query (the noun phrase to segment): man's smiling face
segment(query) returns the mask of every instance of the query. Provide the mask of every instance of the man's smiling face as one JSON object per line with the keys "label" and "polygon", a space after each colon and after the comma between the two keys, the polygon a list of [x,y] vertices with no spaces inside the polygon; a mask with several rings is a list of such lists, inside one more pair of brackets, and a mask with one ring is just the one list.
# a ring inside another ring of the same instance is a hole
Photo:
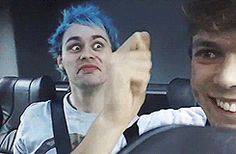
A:
{"label": "man's smiling face", "polygon": [[206,114],[211,125],[219,127],[223,127],[236,128],[236,30],[232,30],[225,32],[209,32],[201,31],[196,34],[193,38],[192,46],[192,76],[191,83],[193,88],[193,92],[196,99],[202,107]]}

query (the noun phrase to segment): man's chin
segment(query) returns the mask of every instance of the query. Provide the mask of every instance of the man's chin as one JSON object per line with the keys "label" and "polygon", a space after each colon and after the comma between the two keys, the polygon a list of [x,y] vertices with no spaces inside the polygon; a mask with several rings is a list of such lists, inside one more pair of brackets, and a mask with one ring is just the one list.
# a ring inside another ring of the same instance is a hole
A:
{"label": "man's chin", "polygon": [[96,87],[101,85],[105,82],[103,81],[98,79],[94,79],[86,78],[88,79],[81,80],[80,83],[80,87],[88,87],[86,88],[91,87]]}
{"label": "man's chin", "polygon": [[211,126],[225,128],[232,128],[236,129],[236,117],[235,113],[233,113],[223,111],[221,111],[225,113],[219,113],[218,111],[218,115],[215,115],[218,117],[209,117],[209,121],[211,125]]}
{"label": "man's chin", "polygon": [[235,122],[230,123],[228,122],[224,122],[216,123],[214,124],[213,122],[212,126],[221,128],[225,128],[236,129],[236,120]]}

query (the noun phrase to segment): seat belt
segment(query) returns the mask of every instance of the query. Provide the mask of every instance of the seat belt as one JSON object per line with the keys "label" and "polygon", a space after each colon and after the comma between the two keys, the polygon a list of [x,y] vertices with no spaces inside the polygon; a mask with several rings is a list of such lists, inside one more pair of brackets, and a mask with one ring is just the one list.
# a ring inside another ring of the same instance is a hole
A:
{"label": "seat belt", "polygon": [[53,130],[55,145],[57,153],[58,154],[70,154],[70,153],[72,150],[71,143],[70,139],[66,122],[65,117],[64,111],[63,108],[63,101],[55,101],[55,99],[50,102],[51,109],[51,113]]}
{"label": "seat belt", "polygon": [[[69,154],[72,150],[71,144],[68,131],[64,113],[63,106],[63,101],[58,101],[56,102],[55,100],[50,102],[51,109],[51,113],[53,130],[54,137],[57,154]],[[127,144],[129,144],[139,137],[139,129],[136,121],[133,125],[126,129],[123,134],[126,140]]]}
{"label": "seat belt", "polygon": [[130,144],[131,143],[139,137],[139,128],[137,124],[138,119],[134,124],[125,130],[123,134],[126,140],[127,144]]}

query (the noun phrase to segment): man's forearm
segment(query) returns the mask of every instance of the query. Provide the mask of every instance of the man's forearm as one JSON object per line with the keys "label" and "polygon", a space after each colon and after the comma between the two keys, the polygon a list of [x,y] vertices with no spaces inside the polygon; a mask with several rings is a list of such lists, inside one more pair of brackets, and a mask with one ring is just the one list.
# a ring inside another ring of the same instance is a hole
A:
{"label": "man's forearm", "polygon": [[76,149],[71,153],[74,154],[93,154],[97,153],[102,154],[106,154],[111,153],[121,135],[128,125],[115,123],[109,120],[108,120],[102,116],[98,116],[98,117],[93,124],[89,130],[86,136]]}

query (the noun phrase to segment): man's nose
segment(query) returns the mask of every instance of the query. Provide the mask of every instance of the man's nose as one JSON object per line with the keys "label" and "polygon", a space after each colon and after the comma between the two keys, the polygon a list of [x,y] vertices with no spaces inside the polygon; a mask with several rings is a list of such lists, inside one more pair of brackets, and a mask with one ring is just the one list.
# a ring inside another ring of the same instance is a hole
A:
{"label": "man's nose", "polygon": [[94,57],[95,57],[93,52],[91,48],[87,47],[85,47],[83,51],[82,51],[80,56],[79,57],[80,60],[90,59],[94,59]]}
{"label": "man's nose", "polygon": [[236,89],[236,54],[232,54],[225,58],[225,59],[224,63],[220,66],[219,67],[219,71],[215,77],[214,80],[214,82],[223,88],[228,89],[235,87]]}

